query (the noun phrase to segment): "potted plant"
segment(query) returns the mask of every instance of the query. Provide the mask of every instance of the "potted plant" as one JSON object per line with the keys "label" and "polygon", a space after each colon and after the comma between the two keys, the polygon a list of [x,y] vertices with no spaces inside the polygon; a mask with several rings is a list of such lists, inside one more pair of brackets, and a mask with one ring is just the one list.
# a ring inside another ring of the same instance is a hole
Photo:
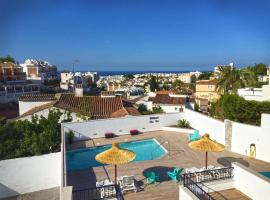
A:
{"label": "potted plant", "polygon": [[105,133],[105,138],[113,138],[115,136],[114,133],[110,132],[106,132],[108,133]]}
{"label": "potted plant", "polygon": [[178,121],[177,127],[182,128],[191,128],[190,124],[187,120],[183,119],[182,119]]}
{"label": "potted plant", "polygon": [[138,135],[139,133],[140,132],[136,129],[132,129],[131,131],[130,129],[130,134],[133,135]]}

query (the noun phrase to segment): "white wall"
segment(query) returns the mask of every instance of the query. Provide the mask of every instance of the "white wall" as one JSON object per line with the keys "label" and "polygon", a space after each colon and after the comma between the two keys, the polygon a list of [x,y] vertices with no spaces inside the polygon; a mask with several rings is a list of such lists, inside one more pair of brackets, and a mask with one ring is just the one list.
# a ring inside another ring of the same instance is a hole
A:
{"label": "white wall", "polygon": [[203,135],[206,133],[209,133],[211,138],[211,139],[216,140],[220,143],[225,144],[225,126],[224,122],[220,121],[210,117],[204,115],[195,111],[189,109],[185,109],[184,112],[184,117],[190,124],[192,128],[199,130],[200,133],[198,134]]}
{"label": "white wall", "polygon": [[84,139],[104,137],[106,132],[112,132],[118,135],[124,135],[129,133],[131,129],[136,129],[142,132],[161,130],[163,126],[174,125],[178,122],[177,121],[183,118],[184,114],[182,113],[171,113],[169,114],[148,115],[142,116],[132,116],[128,117],[116,118],[101,120],[93,120],[84,122],[64,123],[65,131],[69,128],[76,131],[75,134],[76,139]]}
{"label": "white wall", "polygon": [[245,155],[249,155],[250,148],[250,144],[254,143],[256,146],[256,158],[262,160],[269,162],[270,162],[270,145],[269,147],[270,136],[269,132],[270,128],[270,115],[268,114],[262,114],[261,126],[255,126],[244,124],[233,122],[232,125],[232,151]]}
{"label": "white wall", "polygon": [[184,105],[180,106],[182,105],[160,105],[160,106],[165,113],[171,113],[180,112],[178,111],[182,108],[183,110],[185,106]]}
{"label": "white wall", "polygon": [[265,177],[264,176],[257,173],[244,166],[237,163],[233,163],[234,171],[235,188],[239,190],[243,193],[250,197],[251,199],[258,200],[267,199],[269,198],[270,190],[270,180]]}
{"label": "white wall", "polygon": [[36,107],[52,102],[53,101],[43,101],[33,102],[29,102],[19,101],[19,115],[21,115],[33,108]]}
{"label": "white wall", "polygon": [[61,156],[60,152],[58,153],[46,154],[46,155],[30,157],[20,158],[0,161],[0,198],[9,197],[19,194],[23,194],[36,191],[52,188],[60,186],[61,176]]}
{"label": "white wall", "polygon": [[[232,151],[245,155],[249,155],[249,148],[251,143],[253,143],[258,144],[262,138],[261,129],[260,131],[261,128],[257,126],[255,126],[233,122],[232,125]],[[259,150],[259,147],[257,147],[257,154]]]}
{"label": "white wall", "polygon": [[198,198],[187,188],[182,185],[180,185],[179,188],[179,200],[199,200],[199,198]]}
{"label": "white wall", "polygon": [[[50,110],[54,109],[58,109],[53,107],[54,108],[50,108],[39,111],[34,114],[35,115],[37,115],[39,117],[43,116],[47,118],[48,115]],[[80,122],[85,120],[82,119],[74,113],[72,113],[74,112],[70,113],[71,118],[72,116],[72,121],[75,122]],[[59,121],[61,121],[67,118],[67,114],[65,110],[61,109],[58,110],[60,110],[63,114],[60,119]],[[19,120],[27,120],[31,121],[32,117],[32,115],[26,115],[28,116],[20,117]]]}

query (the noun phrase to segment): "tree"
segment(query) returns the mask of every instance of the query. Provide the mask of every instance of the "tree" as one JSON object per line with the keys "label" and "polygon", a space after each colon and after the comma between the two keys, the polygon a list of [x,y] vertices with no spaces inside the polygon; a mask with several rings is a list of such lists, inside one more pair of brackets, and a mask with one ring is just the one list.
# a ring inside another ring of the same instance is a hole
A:
{"label": "tree", "polygon": [[158,91],[156,90],[160,90],[159,89],[158,77],[154,76],[151,76],[150,81],[149,79],[148,83],[150,86],[150,90],[153,92]]}
{"label": "tree", "polygon": [[[55,110],[50,110],[47,118],[41,116],[39,119],[36,115],[32,117],[31,121],[26,120],[22,121],[12,121],[0,126],[0,159],[8,159],[25,156],[30,156],[43,154],[48,153],[56,152],[60,151],[61,137],[61,130],[60,119],[63,114],[57,109],[53,109]],[[65,121],[71,120],[68,116]]]}
{"label": "tree", "polygon": [[212,72],[204,72],[198,76],[198,80],[209,80],[210,78],[213,74]]}
{"label": "tree", "polygon": [[267,66],[265,64],[261,63],[257,64],[253,65],[255,66],[250,66],[246,69],[252,70],[255,75],[255,76],[262,75],[266,75],[267,73]]}
{"label": "tree", "polygon": [[125,74],[123,77],[128,80],[133,79],[134,79],[134,75],[130,74]]}
{"label": "tree", "polygon": [[228,93],[232,94],[236,94],[238,88],[249,86],[253,86],[255,83],[255,78],[254,74],[251,70],[247,69],[245,69],[237,70],[236,68],[229,66],[220,66],[219,68],[219,72],[217,73],[218,79],[217,87],[217,91],[222,94],[228,94]]}
{"label": "tree", "polygon": [[180,92],[184,90],[185,86],[184,82],[181,82],[183,81],[176,79],[178,80],[175,80],[172,84],[172,89],[177,92]]}
{"label": "tree", "polygon": [[256,125],[260,125],[261,119],[261,114],[264,113],[270,113],[270,102],[268,101],[259,102],[257,101],[248,101],[241,97],[237,95],[228,94],[224,94],[217,102],[211,104],[210,112],[210,116],[217,118],[222,120],[227,119],[238,122]]}
{"label": "tree", "polygon": [[191,77],[191,83],[196,83],[196,81],[197,79],[195,74],[194,73]]}
{"label": "tree", "polygon": [[142,104],[139,104],[138,109],[139,112],[143,114],[143,113],[147,111],[147,109],[146,105]]}
{"label": "tree", "polygon": [[14,58],[8,55],[9,56],[4,57],[0,57],[0,63],[7,62],[11,62],[15,64],[16,62]]}

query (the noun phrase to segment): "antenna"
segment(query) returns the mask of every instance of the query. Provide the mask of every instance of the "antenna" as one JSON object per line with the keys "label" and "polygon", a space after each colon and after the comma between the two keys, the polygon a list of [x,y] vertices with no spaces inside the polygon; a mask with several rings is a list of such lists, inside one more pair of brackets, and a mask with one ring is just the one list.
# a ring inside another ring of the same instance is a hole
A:
{"label": "antenna", "polygon": [[79,63],[81,61],[77,59],[73,59],[75,60],[72,60],[73,72],[74,74],[75,72],[75,63]]}

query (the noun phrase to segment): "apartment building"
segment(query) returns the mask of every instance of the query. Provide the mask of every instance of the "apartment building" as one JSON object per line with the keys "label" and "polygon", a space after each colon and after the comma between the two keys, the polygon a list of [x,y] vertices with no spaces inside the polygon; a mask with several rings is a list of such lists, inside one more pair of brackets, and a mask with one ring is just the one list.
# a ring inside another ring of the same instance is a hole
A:
{"label": "apartment building", "polygon": [[220,96],[217,92],[216,90],[217,80],[213,79],[214,80],[201,80],[196,82],[196,92],[195,94],[196,98],[206,99],[211,102],[216,101]]}

